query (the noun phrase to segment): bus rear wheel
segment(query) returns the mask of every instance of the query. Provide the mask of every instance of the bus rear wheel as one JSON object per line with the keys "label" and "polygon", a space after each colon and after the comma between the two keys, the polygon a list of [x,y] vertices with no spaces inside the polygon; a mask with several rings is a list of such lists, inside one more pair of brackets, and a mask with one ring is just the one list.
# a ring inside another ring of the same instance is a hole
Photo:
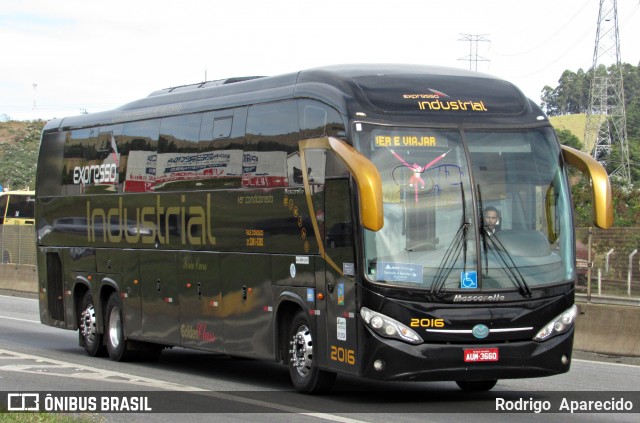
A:
{"label": "bus rear wheel", "polygon": [[456,381],[456,384],[464,391],[471,392],[488,391],[492,389],[496,384],[498,380],[481,380],[479,381]]}
{"label": "bus rear wheel", "polygon": [[301,310],[294,317],[291,323],[289,334],[289,344],[290,348],[289,353],[289,370],[291,379],[294,386],[298,391],[306,393],[318,393],[330,390],[335,380],[336,374],[319,369],[314,359],[314,339],[315,335],[311,329],[311,325],[306,313]]}
{"label": "bus rear wheel", "polygon": [[110,296],[107,303],[105,319],[106,323],[105,337],[105,341],[109,357],[112,361],[127,361],[133,358],[131,353],[127,348],[127,344],[124,335],[124,331],[122,309],[122,302],[118,293],[114,292]]}
{"label": "bus rear wheel", "polygon": [[80,343],[90,357],[105,356],[105,349],[103,343],[103,335],[97,332],[97,318],[95,304],[93,297],[90,291],[87,291],[84,295],[81,302],[80,310],[82,310],[79,317],[79,324],[78,322]]}
{"label": "bus rear wheel", "polygon": [[110,295],[107,304],[105,318],[106,323],[104,340],[110,360],[122,362],[141,360],[154,361],[159,358],[162,350],[161,346],[144,342],[126,340],[124,335],[123,312],[123,305],[119,294],[115,292]]}

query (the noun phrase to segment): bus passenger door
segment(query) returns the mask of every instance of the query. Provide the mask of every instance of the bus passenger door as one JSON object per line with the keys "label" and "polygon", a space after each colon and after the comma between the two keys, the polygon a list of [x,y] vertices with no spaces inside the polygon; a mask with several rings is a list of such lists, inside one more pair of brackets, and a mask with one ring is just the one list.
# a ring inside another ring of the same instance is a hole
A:
{"label": "bus passenger door", "polygon": [[326,230],[324,239],[326,275],[325,279],[326,289],[326,319],[329,366],[334,369],[346,372],[357,373],[357,368],[356,303],[354,238],[349,191],[349,179],[327,179],[325,186],[325,226]]}
{"label": "bus passenger door", "polygon": [[182,252],[178,258],[178,267],[177,272],[180,276],[180,328],[181,344],[186,347],[191,347],[218,352],[222,352],[222,312],[220,270],[220,255],[215,253],[202,253]]}
{"label": "bus passenger door", "polygon": [[177,253],[168,251],[140,251],[140,279],[142,298],[142,335],[144,339],[162,342],[172,345],[179,345],[180,341],[179,321],[179,300],[177,262]]}

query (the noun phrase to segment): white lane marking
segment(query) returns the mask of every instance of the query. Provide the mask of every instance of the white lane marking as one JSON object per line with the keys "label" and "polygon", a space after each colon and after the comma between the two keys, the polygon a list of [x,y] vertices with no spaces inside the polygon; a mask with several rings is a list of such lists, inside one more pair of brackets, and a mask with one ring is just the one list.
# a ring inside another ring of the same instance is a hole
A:
{"label": "white lane marking", "polygon": [[38,300],[39,299],[28,298],[16,296],[14,296],[0,295],[0,298],[17,299],[29,301],[33,301],[37,302]]}
{"label": "white lane marking", "polygon": [[[80,366],[76,364],[28,354],[21,353],[0,349],[0,371],[6,371],[36,374],[42,375],[43,374],[59,377],[65,377],[88,380],[93,380],[103,382],[110,382],[125,383],[152,388],[156,388],[179,391],[205,391],[204,389],[163,381],[116,372],[96,368]],[[28,361],[28,363],[16,364],[11,363],[12,360]],[[5,360],[9,359],[9,364],[1,364]]]}
{"label": "white lane marking", "polygon": [[614,366],[629,367],[637,369],[639,369],[640,367],[639,365],[626,364],[622,363],[614,363],[602,361],[597,361],[581,359],[572,359],[572,361],[577,362],[589,363],[594,364],[602,364]]}
{"label": "white lane marking", "polygon": [[[199,392],[207,392],[207,395],[215,398],[273,409],[283,412],[291,413],[313,417],[324,420],[345,423],[365,423],[361,421],[327,413],[319,413],[299,408],[264,401],[241,397],[191,386],[173,383],[149,378],[133,376],[128,374],[89,367],[29,354],[21,353],[0,349],[0,371],[6,371],[74,378],[97,382],[96,386],[102,382],[124,383],[162,390],[186,392],[190,391]],[[11,364],[11,361],[32,361],[27,364]]]}
{"label": "white lane marking", "polygon": [[24,322],[41,324],[41,322],[36,320],[25,319],[12,317],[4,316],[0,316],[1,319],[19,321]]}

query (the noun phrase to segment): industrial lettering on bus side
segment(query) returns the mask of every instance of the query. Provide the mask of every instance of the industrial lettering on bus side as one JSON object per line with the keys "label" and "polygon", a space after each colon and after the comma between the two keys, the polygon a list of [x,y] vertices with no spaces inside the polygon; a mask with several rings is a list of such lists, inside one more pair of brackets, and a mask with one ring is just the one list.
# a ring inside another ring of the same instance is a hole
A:
{"label": "industrial lettering on bus side", "polygon": [[[187,205],[185,195],[181,195],[181,206],[162,206],[161,196],[157,195],[155,206],[137,207],[133,210],[123,206],[123,197],[118,198],[118,206],[107,209],[91,206],[91,200],[86,200],[87,236],[87,242],[96,242],[96,232],[99,241],[104,242],[119,243],[124,242],[134,244],[141,242],[145,244],[152,244],[157,242],[162,245],[170,244],[170,227],[171,217],[175,216],[180,222],[185,231],[181,231],[180,238],[181,245],[216,245],[216,238],[212,232],[212,213],[211,194],[206,194],[206,208],[201,206]],[[164,231],[159,229],[164,226]]]}

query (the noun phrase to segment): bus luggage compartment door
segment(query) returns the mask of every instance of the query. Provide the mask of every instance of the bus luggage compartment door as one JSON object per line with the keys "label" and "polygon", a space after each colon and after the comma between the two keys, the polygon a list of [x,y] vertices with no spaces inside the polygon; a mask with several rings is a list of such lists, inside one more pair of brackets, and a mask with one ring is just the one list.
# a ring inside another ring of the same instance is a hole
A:
{"label": "bus luggage compartment door", "polygon": [[140,279],[142,298],[142,337],[147,340],[176,345],[180,344],[179,316],[179,294],[177,264],[177,253],[166,251],[140,251]]}
{"label": "bus luggage compartment door", "polygon": [[221,276],[223,283],[222,297],[224,349],[226,353],[239,355],[247,357],[262,358],[272,357],[274,349],[273,332],[273,291],[271,285],[271,259],[269,254],[250,254],[236,253],[234,254],[223,254],[221,261]]}
{"label": "bus luggage compartment door", "polygon": [[178,259],[178,273],[181,279],[182,285],[180,289],[180,325],[181,345],[188,347],[193,347],[210,351],[223,352],[222,321],[222,300],[220,272],[220,253],[204,253],[182,252]]}

